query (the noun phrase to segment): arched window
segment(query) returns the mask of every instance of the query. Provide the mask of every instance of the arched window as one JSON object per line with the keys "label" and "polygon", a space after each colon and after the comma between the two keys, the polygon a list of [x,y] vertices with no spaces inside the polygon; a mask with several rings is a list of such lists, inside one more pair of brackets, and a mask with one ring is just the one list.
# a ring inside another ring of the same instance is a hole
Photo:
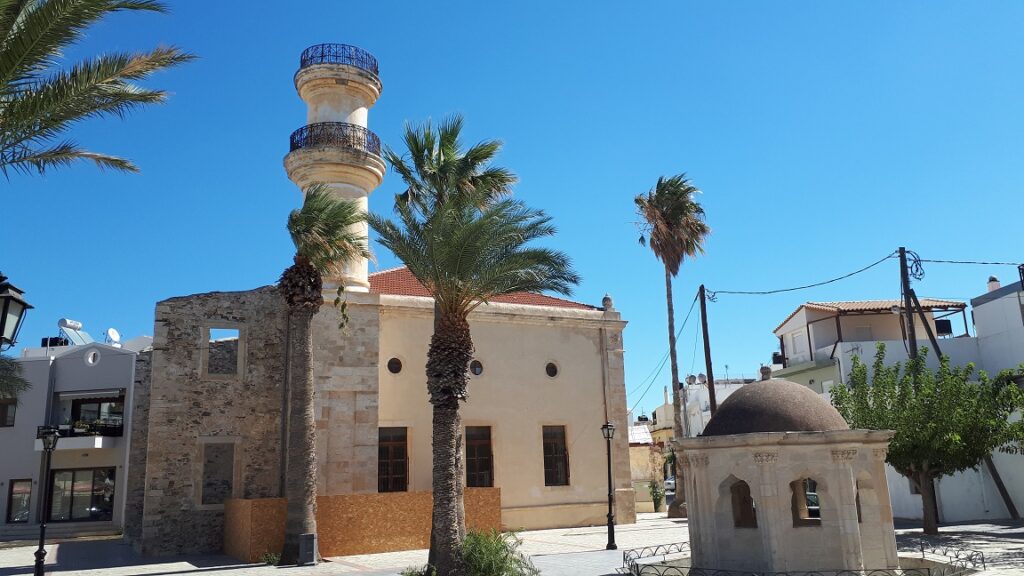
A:
{"label": "arched window", "polygon": [[803,478],[790,483],[792,494],[792,509],[794,527],[821,526],[821,518],[817,482],[810,478]]}
{"label": "arched window", "polygon": [[732,507],[734,527],[739,528],[757,528],[757,522],[755,505],[750,493],[750,487],[745,481],[738,481],[731,485],[730,489],[732,502]]}

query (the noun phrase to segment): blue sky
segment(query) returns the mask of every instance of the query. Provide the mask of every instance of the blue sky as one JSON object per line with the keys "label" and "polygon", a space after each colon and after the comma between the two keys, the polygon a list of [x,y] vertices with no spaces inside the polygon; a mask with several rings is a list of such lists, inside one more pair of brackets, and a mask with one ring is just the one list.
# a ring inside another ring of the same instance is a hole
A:
{"label": "blue sky", "polygon": [[[1024,260],[1021,237],[1024,74],[1024,4],[1017,2],[808,2],[514,3],[304,2],[300,3],[174,2],[171,15],[121,15],[99,25],[69,56],[176,43],[202,59],[153,79],[152,84],[174,92],[167,105],[138,112],[125,121],[93,121],[77,126],[72,136],[88,148],[128,156],[143,169],[139,176],[102,172],[85,164],[39,177],[14,175],[3,185],[1,268],[35,305],[22,332],[22,344],[36,345],[63,315],[80,320],[95,336],[114,325],[127,337],[152,333],[154,302],[173,296],[216,290],[241,290],[272,283],[289,263],[292,249],[284,228],[285,217],[301,198],[281,167],[290,133],[304,123],[305,108],[291,84],[301,50],[318,42],[344,42],[366,48],[379,59],[384,91],[368,122],[383,141],[397,147],[404,122],[464,113],[467,141],[498,137],[506,143],[500,162],[520,175],[516,196],[551,213],[561,233],[550,244],[571,254],[583,280],[574,298],[596,304],[607,291],[628,322],[625,338],[629,403],[651,410],[668,381],[667,367],[642,399],[642,385],[667,348],[661,265],[638,243],[632,197],[651,188],[658,176],[686,171],[700,188],[712,230],[705,257],[685,263],[674,286],[680,323],[700,282],[715,290],[769,289],[813,282],[857,269],[906,244],[926,258]],[[722,296],[709,307],[716,376],[753,375],[777,345],[771,331],[796,305],[807,300],[894,298],[899,296],[897,263],[892,260],[863,275],[819,289],[768,297]],[[921,296],[967,299],[983,292],[988,273],[1012,281],[1015,269],[932,265],[916,288]],[[679,339],[681,373],[700,369],[696,314]],[[371,210],[388,212],[400,180],[391,173],[371,198]],[[396,265],[392,256],[377,248],[380,269]]]}

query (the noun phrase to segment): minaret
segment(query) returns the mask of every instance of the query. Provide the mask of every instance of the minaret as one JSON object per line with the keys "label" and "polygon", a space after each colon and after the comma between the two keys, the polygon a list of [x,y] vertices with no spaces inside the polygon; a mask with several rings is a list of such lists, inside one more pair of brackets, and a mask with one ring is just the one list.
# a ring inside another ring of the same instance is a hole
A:
{"label": "minaret", "polygon": [[[356,200],[365,212],[368,207],[368,196],[382,181],[386,168],[382,158],[379,138],[367,128],[368,111],[380,96],[382,85],[378,76],[378,63],[372,55],[358,47],[342,44],[319,44],[302,51],[299,68],[294,78],[297,93],[308,105],[307,124],[290,135],[290,153],[284,158],[284,165],[290,179],[303,190],[313,183],[324,183],[337,197]],[[347,291],[368,292],[368,260],[360,258],[347,263],[342,277],[326,279],[325,287],[344,286]],[[363,236],[367,235],[368,227],[364,222],[358,229]]]}

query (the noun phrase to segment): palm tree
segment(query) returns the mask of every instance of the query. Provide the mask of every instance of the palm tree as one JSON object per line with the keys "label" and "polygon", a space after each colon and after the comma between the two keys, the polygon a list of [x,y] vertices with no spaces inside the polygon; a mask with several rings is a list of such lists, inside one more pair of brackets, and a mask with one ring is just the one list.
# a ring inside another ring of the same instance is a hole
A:
{"label": "palm tree", "polygon": [[287,227],[296,249],[293,264],[281,275],[279,287],[289,307],[288,330],[288,372],[290,391],[287,411],[287,457],[285,491],[287,502],[286,536],[281,562],[294,563],[298,555],[299,538],[301,534],[316,532],[316,485],[314,391],[312,368],[312,320],[323,302],[323,277],[340,274],[344,263],[352,258],[369,256],[365,238],[356,232],[355,225],[363,221],[365,216],[355,202],[335,199],[323,185],[317,184],[306,188],[303,206],[291,212]]}
{"label": "palm tree", "polygon": [[75,123],[91,117],[122,116],[143,105],[163,102],[167,96],[166,91],[143,88],[134,83],[156,72],[192,60],[193,56],[173,47],[160,47],[143,53],[114,53],[79,62],[68,68],[59,68],[59,60],[66,49],[81,39],[86,29],[111,13],[134,10],[165,12],[164,4],[151,0],[0,0],[0,171],[6,175],[10,168],[23,172],[43,172],[48,168],[68,165],[77,160],[89,160],[101,167],[133,172],[139,170],[128,159],[84,150],[72,141],[58,139]]}
{"label": "palm tree", "polygon": [[6,399],[17,398],[19,394],[29,389],[31,384],[21,375],[21,365],[11,357],[0,354],[0,399]]}
{"label": "palm tree", "polygon": [[[692,258],[704,253],[703,243],[710,230],[704,220],[704,210],[694,197],[701,192],[686,177],[685,173],[668,178],[659,177],[655,187],[646,194],[641,194],[634,199],[641,221],[642,230],[640,240],[641,245],[649,245],[654,254],[664,265],[667,303],[669,344],[673,397],[674,425],[674,436],[680,439],[684,437],[681,415],[682,409],[679,390],[679,376],[676,349],[672,280],[678,273],[681,265],[686,257]],[[680,507],[685,499],[681,497],[675,499],[669,509],[669,517],[681,516]],[[677,486],[683,485],[677,481]]]}
{"label": "palm tree", "polygon": [[459,576],[465,573],[461,555],[461,542],[465,535],[461,441],[460,402],[467,400],[467,372],[474,350],[468,318],[473,309],[497,296],[517,292],[553,291],[567,296],[578,281],[567,256],[557,251],[527,246],[534,240],[555,234],[548,216],[515,200],[499,198],[508,192],[515,176],[505,170],[485,167],[501,145],[488,142],[486,149],[471,148],[463,152],[458,140],[462,120],[446,121],[440,138],[435,139],[425,130],[407,129],[406,140],[413,167],[389,152],[389,159],[410,188],[396,199],[397,222],[373,214],[367,217],[381,244],[392,251],[433,296],[435,304],[434,331],[429,344],[426,371],[428,396],[433,409],[433,500],[430,563],[441,576]]}

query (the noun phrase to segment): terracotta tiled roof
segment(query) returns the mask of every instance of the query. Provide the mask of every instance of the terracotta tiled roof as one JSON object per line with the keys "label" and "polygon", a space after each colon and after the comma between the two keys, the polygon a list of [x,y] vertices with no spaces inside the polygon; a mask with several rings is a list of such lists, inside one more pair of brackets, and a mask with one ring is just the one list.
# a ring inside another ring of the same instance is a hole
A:
{"label": "terracotta tiled roof", "polygon": [[[370,289],[372,293],[395,295],[430,297],[429,292],[412,274],[405,266],[372,273],[369,275]],[[597,310],[597,307],[573,301],[542,294],[521,292],[492,298],[491,302],[498,302],[525,305],[546,306],[587,310]]]}
{"label": "terracotta tiled roof", "polygon": [[[889,312],[893,306],[904,306],[901,300],[864,300],[859,301],[812,302],[808,302],[799,306],[772,331],[777,331],[799,312],[803,308],[826,312],[840,313],[855,312]],[[962,309],[966,308],[965,302],[938,299],[922,298],[920,302],[922,308],[926,311],[935,310]]]}

